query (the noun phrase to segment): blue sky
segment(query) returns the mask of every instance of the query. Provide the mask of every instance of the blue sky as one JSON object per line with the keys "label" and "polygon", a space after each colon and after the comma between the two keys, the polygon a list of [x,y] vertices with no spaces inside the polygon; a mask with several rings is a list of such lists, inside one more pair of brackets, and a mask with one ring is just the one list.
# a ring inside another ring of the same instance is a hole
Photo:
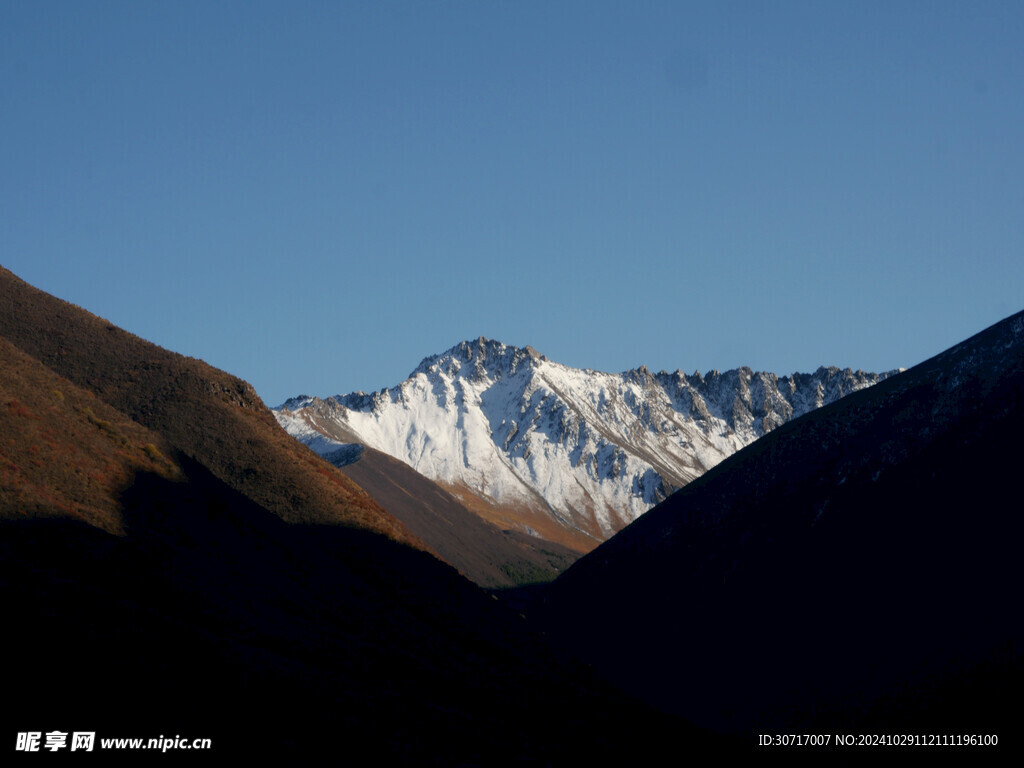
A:
{"label": "blue sky", "polygon": [[751,367],[785,373],[829,364],[874,370],[912,365],[1024,306],[1024,7],[1020,3],[864,2],[683,2],[36,3],[0,1],[0,262],[23,278],[170,349],[206,360],[252,382],[270,406],[298,393],[328,394],[395,385],[424,357],[479,334],[535,348],[562,363],[605,370]]}

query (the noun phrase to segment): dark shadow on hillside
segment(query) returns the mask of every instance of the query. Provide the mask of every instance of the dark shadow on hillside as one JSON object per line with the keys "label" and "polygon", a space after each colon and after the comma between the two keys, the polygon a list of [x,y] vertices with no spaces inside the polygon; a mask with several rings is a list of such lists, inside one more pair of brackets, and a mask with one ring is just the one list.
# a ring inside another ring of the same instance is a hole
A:
{"label": "dark shadow on hillside", "polygon": [[121,539],[76,522],[44,520],[0,523],[0,594],[12,620],[2,646],[15,671],[6,695],[16,706],[7,726],[13,731],[61,729],[90,730],[109,736],[183,735],[212,738],[218,754],[344,755],[359,747],[411,762],[503,762],[521,759],[540,764],[599,754],[636,755],[694,729],[626,700],[574,662],[547,649],[516,617],[432,556],[369,533],[337,527],[287,524],[227,487],[194,462],[182,460],[190,482],[178,483],[143,474],[121,495],[129,535]]}
{"label": "dark shadow on hillside", "polygon": [[[1022,583],[1019,436],[1024,428],[1024,357],[1006,339],[1022,321],[1018,317],[905,374],[785,425],[723,463],[582,560],[549,587],[515,592],[511,599],[544,629],[582,652],[601,672],[647,702],[713,728],[741,732],[997,733],[1010,750],[1019,729],[1012,705],[1022,681],[1024,618],[1018,606]],[[643,653],[621,652],[642,637]]]}

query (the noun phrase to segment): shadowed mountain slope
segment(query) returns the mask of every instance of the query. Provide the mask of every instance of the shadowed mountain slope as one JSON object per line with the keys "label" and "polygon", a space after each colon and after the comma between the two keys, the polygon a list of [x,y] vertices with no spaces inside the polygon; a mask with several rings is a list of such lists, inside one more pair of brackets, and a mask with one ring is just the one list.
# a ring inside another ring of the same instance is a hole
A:
{"label": "shadowed mountain slope", "polygon": [[164,436],[172,445],[200,462],[226,483],[287,521],[350,525],[383,533],[399,541],[414,542],[410,534],[351,480],[287,436],[249,384],[198,360],[178,355],[135,336],[82,309],[36,289],[0,267],[0,335],[49,368],[151,430]]}
{"label": "shadowed mountain slope", "polygon": [[547,588],[528,593],[531,617],[624,687],[660,707],[712,728],[744,733],[778,728],[879,730],[888,734],[910,729],[998,734],[1009,742],[1019,730],[1006,703],[1019,692],[1024,621],[1018,603],[1022,583],[1019,442],[1024,423],[1024,314],[1018,314],[908,371],[778,428],[693,482],[580,561]]}
{"label": "shadowed mountain slope", "polygon": [[371,751],[389,763],[492,764],[521,759],[534,764],[608,752],[625,756],[638,750],[625,733],[641,734],[652,746],[670,732],[716,744],[690,727],[628,701],[571,660],[550,651],[523,623],[434,557],[378,535],[343,527],[283,523],[190,461],[182,461],[189,482],[171,482],[152,474],[138,474],[121,496],[127,536],[115,536],[74,520],[0,520],[0,604],[19,619],[5,630],[0,651],[18,661],[6,678],[8,738],[25,731],[95,730],[98,737],[178,735],[212,739],[218,758],[278,754],[300,764],[336,757],[338,749]]}

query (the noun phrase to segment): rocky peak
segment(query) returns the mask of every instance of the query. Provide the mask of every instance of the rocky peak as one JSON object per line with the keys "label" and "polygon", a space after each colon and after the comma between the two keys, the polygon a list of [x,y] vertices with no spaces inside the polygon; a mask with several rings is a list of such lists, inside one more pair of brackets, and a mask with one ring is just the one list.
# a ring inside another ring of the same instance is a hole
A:
{"label": "rocky peak", "polygon": [[425,358],[411,374],[410,378],[422,373],[429,376],[433,373],[442,373],[449,377],[461,376],[477,380],[491,379],[496,380],[508,375],[514,375],[525,365],[531,365],[548,359],[531,347],[514,347],[482,336],[472,341],[463,341],[441,354]]}

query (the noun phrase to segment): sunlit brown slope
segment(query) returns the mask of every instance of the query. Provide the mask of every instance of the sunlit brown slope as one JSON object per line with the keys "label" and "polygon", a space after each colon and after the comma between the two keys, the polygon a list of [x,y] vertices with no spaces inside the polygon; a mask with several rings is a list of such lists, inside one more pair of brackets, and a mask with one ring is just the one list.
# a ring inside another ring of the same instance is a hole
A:
{"label": "sunlit brown slope", "polygon": [[0,335],[43,364],[151,430],[164,436],[171,444],[207,467],[214,475],[286,521],[349,525],[385,534],[398,541],[414,543],[416,539],[351,480],[290,438],[279,426],[250,385],[199,360],[178,355],[124,331],[101,318],[28,285],[7,270],[0,267]]}
{"label": "sunlit brown slope", "polygon": [[558,544],[510,530],[502,530],[476,515],[443,488],[399,460],[368,447],[363,449],[358,460],[342,467],[342,471],[354,480],[444,560],[480,586],[495,587],[549,581],[576,560],[579,554]]}
{"label": "sunlit brown slope", "polygon": [[113,533],[125,533],[119,495],[138,473],[151,473],[168,480],[183,480],[182,470],[171,457],[166,441],[36,361],[0,337],[0,518],[16,520],[56,517],[80,520]]}

